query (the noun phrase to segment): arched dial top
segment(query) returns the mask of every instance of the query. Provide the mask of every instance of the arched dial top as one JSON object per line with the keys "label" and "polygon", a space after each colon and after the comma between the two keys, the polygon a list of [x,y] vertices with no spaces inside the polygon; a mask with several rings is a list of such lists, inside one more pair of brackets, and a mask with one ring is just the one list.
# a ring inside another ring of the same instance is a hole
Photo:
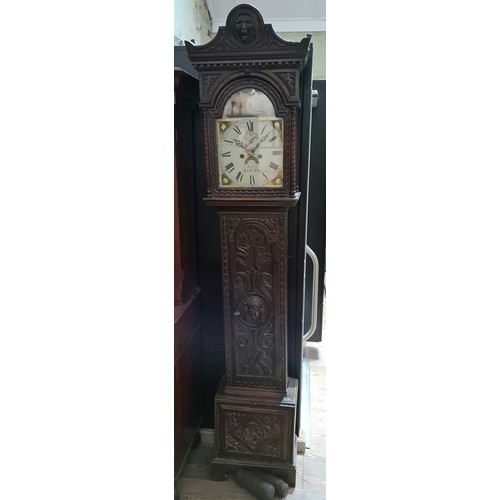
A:
{"label": "arched dial top", "polygon": [[219,187],[224,188],[281,188],[283,184],[283,119],[275,116],[274,107],[268,96],[262,92],[255,89],[245,88],[231,95],[225,104],[222,118],[216,120],[217,138],[217,152]]}

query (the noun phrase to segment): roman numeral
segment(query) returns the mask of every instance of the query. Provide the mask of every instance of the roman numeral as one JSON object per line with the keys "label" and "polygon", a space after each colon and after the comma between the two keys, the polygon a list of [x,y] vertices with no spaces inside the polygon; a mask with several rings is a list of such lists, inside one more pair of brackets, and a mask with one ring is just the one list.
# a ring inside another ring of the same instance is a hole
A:
{"label": "roman numeral", "polygon": [[269,166],[271,168],[275,170],[276,171],[278,170],[279,166],[273,162],[271,162]]}
{"label": "roman numeral", "polygon": [[243,175],[241,171],[240,170],[236,176],[236,180],[239,182],[241,182],[243,177]]}
{"label": "roman numeral", "polygon": [[229,157],[231,156],[231,152],[229,150],[228,152],[222,153],[222,155],[220,156],[225,157]]}
{"label": "roman numeral", "polygon": [[253,131],[254,130],[254,126],[253,122],[249,121],[248,120],[247,125],[249,131]]}
{"label": "roman numeral", "polygon": [[281,155],[282,153],[282,151],[278,150],[274,151],[271,153],[274,155]]}
{"label": "roman numeral", "polygon": [[236,131],[238,135],[241,135],[241,131],[235,124],[233,127],[235,131]]}
{"label": "roman numeral", "polygon": [[224,167],[226,171],[230,172],[235,168],[233,163],[231,161],[229,164]]}
{"label": "roman numeral", "polygon": [[264,176],[267,181],[269,180],[267,176],[262,172],[261,172],[263,176]]}
{"label": "roman numeral", "polygon": [[250,183],[251,185],[255,185],[255,179],[253,175],[250,175]]}
{"label": "roman numeral", "polygon": [[273,137],[269,139],[269,142],[273,142],[277,137],[277,135],[273,136]]}
{"label": "roman numeral", "polygon": [[232,144],[233,144],[233,141],[225,139],[224,140],[224,141],[229,143]]}

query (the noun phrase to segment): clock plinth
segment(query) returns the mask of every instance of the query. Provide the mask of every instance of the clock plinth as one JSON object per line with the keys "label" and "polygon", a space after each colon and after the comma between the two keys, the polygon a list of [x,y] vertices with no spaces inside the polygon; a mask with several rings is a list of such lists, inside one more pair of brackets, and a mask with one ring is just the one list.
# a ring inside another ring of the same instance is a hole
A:
{"label": "clock plinth", "polygon": [[229,472],[244,468],[265,470],[285,480],[292,487],[296,485],[296,448],[295,423],[298,392],[298,380],[289,377],[287,390],[284,395],[271,391],[238,388],[237,392],[227,385],[227,379],[223,377],[215,398],[215,454],[212,463],[211,479],[216,480],[225,480]]}

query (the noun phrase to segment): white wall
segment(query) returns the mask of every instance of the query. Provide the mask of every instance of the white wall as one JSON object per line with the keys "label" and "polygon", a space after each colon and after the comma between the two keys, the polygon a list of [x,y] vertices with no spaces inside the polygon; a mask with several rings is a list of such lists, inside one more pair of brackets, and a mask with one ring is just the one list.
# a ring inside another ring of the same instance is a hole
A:
{"label": "white wall", "polygon": [[[320,80],[326,80],[326,32],[311,32],[311,40],[314,46],[313,63],[313,79]],[[278,32],[278,35],[284,39],[292,41],[299,41],[309,33],[303,32]]]}
{"label": "white wall", "polygon": [[179,45],[181,41],[190,40],[194,39],[197,45],[205,44],[212,38],[211,25],[211,21],[205,0],[175,0],[174,5],[174,44]]}

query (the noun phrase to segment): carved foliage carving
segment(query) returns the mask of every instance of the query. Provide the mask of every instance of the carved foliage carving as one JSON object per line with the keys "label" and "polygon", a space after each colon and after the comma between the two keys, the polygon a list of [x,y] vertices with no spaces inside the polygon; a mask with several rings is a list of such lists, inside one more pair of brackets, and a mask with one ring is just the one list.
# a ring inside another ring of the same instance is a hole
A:
{"label": "carved foliage carving", "polygon": [[219,78],[219,74],[203,74],[202,77],[202,86],[201,90],[202,96],[205,96],[209,95],[211,87],[212,87],[215,81]]}
{"label": "carved foliage carving", "polygon": [[286,223],[284,214],[263,214],[259,216],[234,214],[221,214],[221,226],[224,292],[225,336],[227,380],[230,385],[261,386],[285,389],[287,384],[286,365],[286,310],[285,303]]}
{"label": "carved foliage carving", "polygon": [[296,91],[296,76],[295,72],[289,71],[291,72],[277,72],[276,74],[280,79],[286,86],[288,88],[289,92],[291,95],[295,95]]}
{"label": "carved foliage carving", "polygon": [[276,457],[280,457],[281,453],[282,419],[281,415],[269,415],[232,411],[225,412],[225,442],[226,452],[231,453],[238,453]]}
{"label": "carved foliage carving", "polygon": [[[237,361],[236,365],[237,375],[250,376],[263,376],[272,377],[274,373],[274,362],[276,358],[273,322],[273,277],[274,267],[272,259],[271,239],[274,229],[273,220],[265,219],[259,222],[253,221],[237,226],[232,235],[233,258],[232,273],[234,281],[233,296],[233,303],[235,307],[234,318]],[[272,231],[267,230],[269,226],[273,227]]]}

